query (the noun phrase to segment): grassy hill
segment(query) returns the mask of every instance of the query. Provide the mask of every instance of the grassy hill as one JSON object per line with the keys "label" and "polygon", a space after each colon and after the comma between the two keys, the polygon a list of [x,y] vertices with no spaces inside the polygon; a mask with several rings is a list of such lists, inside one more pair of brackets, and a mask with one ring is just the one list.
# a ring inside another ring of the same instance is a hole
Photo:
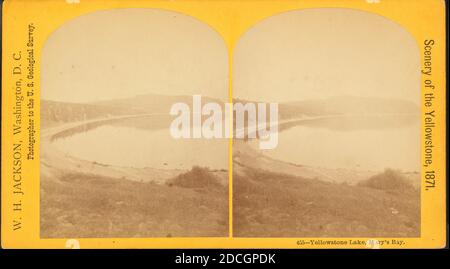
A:
{"label": "grassy hill", "polygon": [[[228,187],[219,184],[209,170],[201,168],[195,168],[194,170],[176,178],[171,184],[160,184],[140,182],[80,173],[59,171],[56,176],[48,178],[47,174],[41,174],[41,234],[42,238],[125,237],[177,237],[228,236]],[[198,185],[185,184],[195,177],[200,175],[207,178],[208,185]]]}
{"label": "grassy hill", "polygon": [[[334,183],[288,175],[247,168],[244,173],[235,173],[233,182],[234,190],[234,218],[234,235],[242,237],[416,237],[420,235],[420,192],[402,181],[403,187],[399,188],[399,181],[392,185],[386,184],[385,177],[390,175],[381,174],[369,180],[367,184],[351,185]],[[376,186],[385,186],[381,188]]]}

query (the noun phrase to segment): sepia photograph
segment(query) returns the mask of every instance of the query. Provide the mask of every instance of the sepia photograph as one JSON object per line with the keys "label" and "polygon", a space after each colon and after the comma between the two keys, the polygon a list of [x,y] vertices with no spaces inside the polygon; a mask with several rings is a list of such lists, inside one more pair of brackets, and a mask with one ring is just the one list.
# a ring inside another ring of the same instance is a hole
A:
{"label": "sepia photograph", "polygon": [[141,237],[225,237],[229,235],[228,172],[229,160],[228,139],[174,139],[169,129],[174,116],[169,113],[173,104],[184,103],[191,107],[194,94],[201,94],[204,102],[222,103],[228,99],[228,53],[223,39],[209,26],[191,17],[174,12],[155,9],[116,9],[99,11],[78,17],[64,24],[51,35],[43,47],[42,65],[40,172],[40,235],[44,238]]}
{"label": "sepia photograph", "polygon": [[235,237],[420,237],[420,58],[418,45],[410,33],[399,25],[381,16],[351,9],[321,8],[291,11],[275,15],[257,23],[240,38],[234,51],[233,74],[233,97],[235,101],[251,103],[278,103],[278,145],[271,149],[260,149],[258,138],[250,137],[233,140],[233,231]]}
{"label": "sepia photograph", "polygon": [[[2,92],[1,249],[121,249],[152,250],[146,261],[184,265],[247,264],[292,264],[304,259],[297,253],[307,249],[317,250],[316,264],[323,250],[392,249],[448,249],[446,132],[447,128],[446,33],[446,2],[441,0],[288,0],[217,1],[197,0],[120,1],[112,0],[80,1],[7,0],[2,3]],[[284,253],[294,256],[292,263]]]}

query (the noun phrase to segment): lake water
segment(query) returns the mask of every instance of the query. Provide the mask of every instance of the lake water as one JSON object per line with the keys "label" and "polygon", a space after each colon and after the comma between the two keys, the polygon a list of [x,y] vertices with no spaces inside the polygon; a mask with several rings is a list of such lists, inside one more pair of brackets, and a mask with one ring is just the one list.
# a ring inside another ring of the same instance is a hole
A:
{"label": "lake water", "polygon": [[147,167],[166,169],[189,169],[196,165],[213,169],[228,169],[228,139],[216,139],[212,140],[200,139],[175,139],[170,136],[169,129],[140,128],[132,127],[135,123],[131,121],[125,122],[121,124],[109,124],[101,125],[85,131],[78,131],[54,140],[56,147],[71,156],[81,159],[111,165],[142,168]]}
{"label": "lake water", "polygon": [[[343,168],[378,171],[387,168],[400,169],[404,171],[420,171],[420,129],[418,117],[396,117],[390,116],[386,118],[363,118],[326,119],[306,121],[282,130],[279,134],[278,145],[275,149],[267,150],[260,150],[258,140],[247,141],[253,148],[270,157],[287,162],[318,167],[335,168]],[[111,165],[133,167],[149,167],[167,169],[179,168],[188,169],[195,165],[217,169],[228,169],[228,139],[175,139],[170,136],[167,119],[131,119],[120,122],[101,125],[90,128],[79,128],[59,136],[52,142],[62,151],[72,156],[85,160]]]}
{"label": "lake water", "polygon": [[378,171],[387,168],[400,169],[404,171],[420,171],[420,128],[418,116],[398,117],[390,116],[386,119],[379,117],[375,119],[371,118],[336,119],[311,121],[288,129],[279,133],[278,147],[271,150],[260,150],[258,142],[254,140],[249,142],[253,148],[272,158],[297,164],[329,168],[342,168]]}

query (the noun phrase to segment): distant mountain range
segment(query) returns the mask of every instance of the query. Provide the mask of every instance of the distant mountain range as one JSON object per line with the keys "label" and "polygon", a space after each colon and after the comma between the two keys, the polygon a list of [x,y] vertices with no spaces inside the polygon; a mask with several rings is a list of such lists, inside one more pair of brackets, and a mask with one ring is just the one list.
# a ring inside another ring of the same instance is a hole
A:
{"label": "distant mountain range", "polygon": [[[86,120],[97,118],[116,116],[127,115],[155,113],[169,113],[171,107],[174,103],[183,102],[192,106],[192,96],[170,96],[149,94],[147,95],[141,95],[131,98],[117,99],[87,103],[76,103],[64,102],[45,100],[41,100],[41,123],[43,127],[47,127],[62,123]],[[221,103],[216,99],[206,97],[202,97],[202,102],[216,102]]]}
{"label": "distant mountain range", "polygon": [[280,118],[294,118],[300,115],[311,116],[333,115],[352,114],[364,115],[371,114],[415,114],[420,113],[420,109],[418,105],[412,102],[406,100],[368,97],[344,96],[338,96],[325,99],[319,99],[298,101],[280,104]]}
{"label": "distant mountain range", "polygon": [[[61,123],[93,119],[98,118],[125,115],[155,113],[169,113],[171,107],[174,103],[183,102],[192,107],[192,96],[170,96],[150,94],[137,96],[132,98],[118,99],[88,103],[74,103],[45,100],[41,100],[41,122],[43,127],[53,126]],[[362,115],[369,114],[416,114],[420,112],[419,106],[412,102],[398,99],[375,98],[348,96],[338,96],[325,99],[315,99],[283,103],[279,104],[279,115],[280,119],[291,119],[300,118],[306,116],[310,117],[331,115],[354,114]],[[223,103],[217,99],[202,96],[202,103],[212,102]],[[234,99],[234,102],[256,102],[239,99]]]}

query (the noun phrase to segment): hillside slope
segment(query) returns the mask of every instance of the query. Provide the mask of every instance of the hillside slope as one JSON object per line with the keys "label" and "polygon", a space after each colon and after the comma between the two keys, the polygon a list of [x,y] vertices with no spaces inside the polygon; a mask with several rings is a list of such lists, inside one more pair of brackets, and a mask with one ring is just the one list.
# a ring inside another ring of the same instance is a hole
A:
{"label": "hillside slope", "polygon": [[234,235],[240,237],[416,237],[420,235],[420,196],[419,191],[412,188],[394,189],[379,189],[368,187],[334,183],[253,169],[247,168],[244,174],[234,174],[233,211]]}

